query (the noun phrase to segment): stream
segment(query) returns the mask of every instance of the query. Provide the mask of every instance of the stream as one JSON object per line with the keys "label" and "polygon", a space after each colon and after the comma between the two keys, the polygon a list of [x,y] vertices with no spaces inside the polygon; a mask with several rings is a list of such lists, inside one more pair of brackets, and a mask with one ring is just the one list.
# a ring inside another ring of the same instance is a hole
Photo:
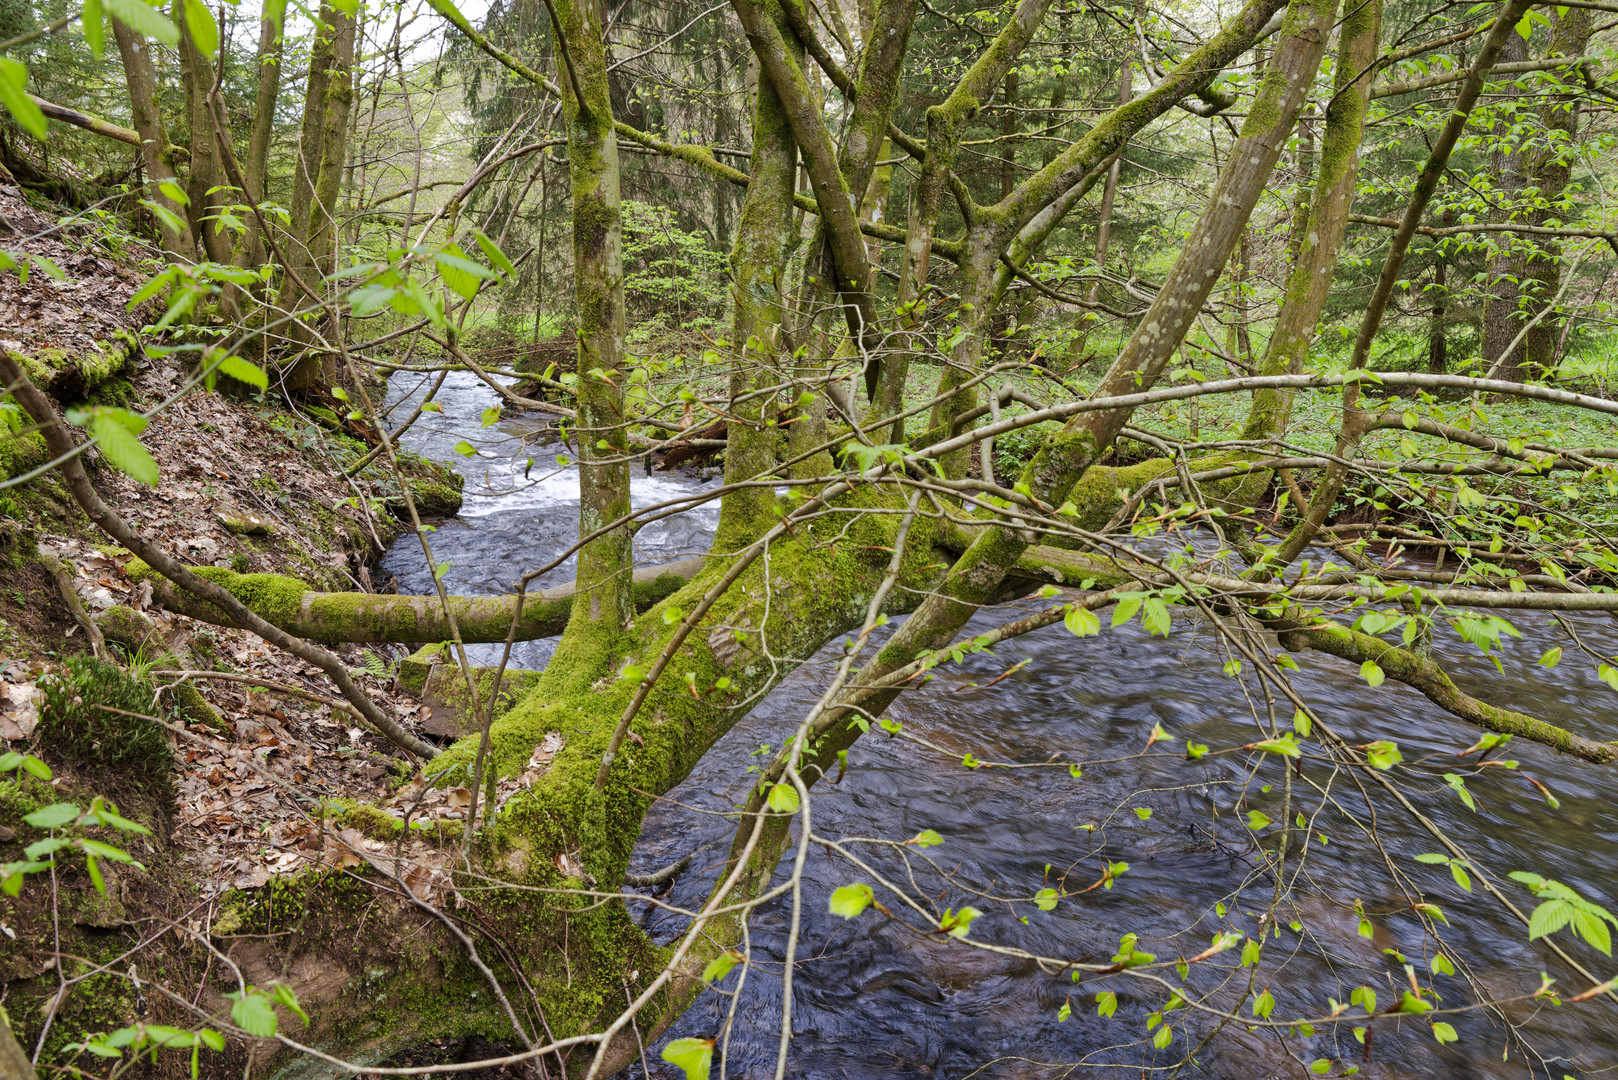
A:
{"label": "stream", "polygon": [[[982,908],[971,938],[1106,963],[1126,932],[1161,959],[1196,955],[1220,929],[1266,938],[1255,994],[1273,993],[1276,1016],[1318,1015],[1365,983],[1386,1009],[1406,986],[1401,951],[1426,980],[1432,944],[1385,870],[1384,856],[1444,910],[1459,976],[1436,977],[1445,1006],[1475,1003],[1466,975],[1498,998],[1533,992],[1544,969],[1571,995],[1588,986],[1482,891],[1463,892],[1447,868],[1414,861],[1439,845],[1385,796],[1376,799],[1379,846],[1302,779],[1293,788],[1314,840],[1277,936],[1257,924],[1275,885],[1257,847],[1268,833],[1240,827],[1250,810],[1281,817],[1281,770],[1270,756],[1256,778],[1243,753],[1188,761],[1178,752],[1101,764],[1140,751],[1158,724],[1181,752],[1188,739],[1220,750],[1256,739],[1246,682],[1229,678],[1215,632],[1176,610],[1172,636],[1153,641],[1137,621],[1081,639],[1056,625],[973,657],[899,700],[888,714],[944,753],[873,731],[851,749],[847,777],[812,789],[817,834],[901,841],[933,828],[945,842],[927,851],[936,868],[908,849],[918,892],[940,906]],[[1174,1010],[1169,1045],[1153,1047],[1144,1019],[1168,996],[1122,976],[1077,987],[1026,962],[917,935],[871,911],[850,922],[827,912],[831,890],[869,877],[815,847],[806,860],[788,1077],[1056,1077],[1100,1066],[1131,1077],[1174,1064],[1214,1030],[1216,1018]],[[1431,754],[1438,769],[1396,771],[1404,791],[1469,853],[1525,915],[1539,900],[1504,874],[1523,869],[1561,880],[1592,901],[1618,912],[1618,814],[1611,771],[1522,741],[1507,748],[1520,769],[1492,768],[1466,779],[1476,812],[1438,778],[1480,734],[1398,683],[1370,689],[1351,664],[1311,653],[1293,682],[1349,742],[1396,739],[1408,765]],[[1618,1062],[1618,1027],[1610,1004],[1555,1007],[1527,1002],[1506,1007],[1517,1032],[1486,1008],[1447,1017],[1460,1041],[1440,1046],[1425,1018],[1378,1017],[1367,1047],[1346,1023],[1306,1033],[1227,1026],[1198,1055],[1189,1076],[1308,1078],[1311,1061],[1329,1059],[1329,1076],[1580,1077]],[[497,397],[471,373],[451,373],[431,412],[404,435],[404,444],[465,474],[465,507],[429,537],[450,593],[505,593],[519,574],[569,545],[577,536],[577,485],[537,416],[514,417],[482,429],[478,417]],[[697,852],[664,899],[690,910],[706,900],[728,851],[735,823],[721,815],[743,801],[759,745],[780,743],[814,702],[837,663],[839,641],[787,679],[712,749],[690,777],[647,815],[631,869],[645,873]],[[1436,653],[1463,689],[1602,740],[1618,736],[1618,700],[1550,616],[1525,612],[1510,619],[1523,633],[1499,654],[1505,677],[1452,634],[1440,634]],[[791,897],[780,898],[759,910],[750,927],[752,952],[726,1062],[730,1078],[774,1075]],[[717,520],[716,504],[644,528],[635,539],[641,561],[701,553]],[[1063,898],[1051,912],[972,896],[962,888],[1025,897],[1069,872],[1068,891],[1088,889],[1108,859],[1130,867],[1112,887]],[[404,537],[383,559],[406,593],[432,592],[431,571],[415,536]],[[706,992],[663,1038],[713,1037],[731,1004],[731,996]],[[637,507],[719,483],[636,471],[632,494]],[[1236,950],[1191,971],[1193,989],[1248,983]],[[1618,652],[1618,619],[1586,615],[1569,619],[1592,649]],[[630,909],[659,943],[676,940],[687,920],[634,901]],[[1553,938],[1602,979],[1618,973],[1613,962],[1565,930]],[[965,753],[996,762],[1090,761],[1080,779],[1061,768],[964,769]],[[859,856],[894,881],[907,873],[896,847],[858,843]],[[1031,598],[979,615],[967,632],[978,633],[1049,603]],[[1362,817],[1366,806],[1351,776],[1337,775],[1329,796]],[[543,668],[553,642],[518,645],[513,665]],[[419,376],[395,375],[390,403],[419,392]],[[1098,1018],[1095,991],[1117,991],[1116,1015]],[[646,1076],[679,1077],[651,1048]],[[1376,923],[1369,941],[1358,933],[1357,898]],[[496,663],[500,646],[472,646],[475,663]],[[1537,663],[1552,645],[1566,650],[1554,671]],[[979,688],[1022,659],[1031,663],[991,688]],[[1548,786],[1561,806],[1553,810],[1525,774]],[[540,584],[571,580],[571,559]],[[473,459],[452,450],[464,438],[479,449]]]}

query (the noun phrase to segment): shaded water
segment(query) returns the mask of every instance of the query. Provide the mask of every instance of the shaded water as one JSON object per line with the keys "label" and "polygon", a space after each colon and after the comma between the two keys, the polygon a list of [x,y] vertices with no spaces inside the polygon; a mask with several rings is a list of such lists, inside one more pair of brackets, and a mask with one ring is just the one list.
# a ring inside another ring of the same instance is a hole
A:
{"label": "shaded water", "polygon": [[[1188,763],[1178,751],[1188,739],[1219,749],[1254,740],[1253,710],[1211,630],[1177,614],[1172,637],[1150,640],[1137,622],[1078,640],[1058,626],[1002,645],[906,696],[888,714],[947,753],[873,733],[854,746],[846,778],[813,789],[814,828],[825,836],[904,840],[929,827],[944,836],[932,867],[911,855],[918,894],[939,907],[979,906],[972,938],[1106,963],[1127,931],[1162,958],[1195,955],[1222,928],[1257,936],[1275,884],[1244,817],[1252,809],[1280,818],[1280,765],[1233,754]],[[919,936],[871,911],[851,923],[827,913],[831,889],[869,877],[813,847],[805,868],[790,1077],[1045,1077],[1111,1064],[1130,1077],[1177,1062],[1216,1026],[1213,1018],[1172,1012],[1173,1040],[1161,1051],[1146,1040],[1144,1019],[1167,995],[1137,980],[1114,978],[1078,987],[1024,962]],[[1361,832],[1300,779],[1293,790],[1316,835],[1278,938],[1269,937],[1255,991],[1275,994],[1275,1016],[1319,1015],[1362,983],[1376,988],[1383,1007],[1397,999],[1406,975],[1387,949],[1402,950],[1424,977],[1432,943],[1382,866],[1383,853],[1450,918],[1450,953],[1494,996],[1532,992],[1545,969],[1573,993],[1587,986],[1478,890],[1463,893],[1445,869],[1412,861],[1439,845],[1383,796],[1376,801],[1379,848]],[[1402,787],[1527,912],[1537,901],[1504,873],[1522,868],[1564,881],[1595,902],[1618,909],[1618,818],[1611,772],[1526,743],[1510,747],[1521,768],[1467,777],[1478,811],[1469,811],[1439,777],[1478,733],[1399,685],[1370,690],[1350,665],[1312,653],[1295,684],[1349,740],[1397,739],[1408,765],[1396,771]],[[1507,1006],[1516,1033],[1485,1009],[1451,1017],[1461,1041],[1441,1048],[1424,1019],[1376,1019],[1369,1054],[1346,1025],[1282,1036],[1227,1026],[1199,1056],[1193,1074],[1214,1077],[1303,1076],[1317,1057],[1368,1076],[1581,1077],[1618,1060],[1618,1027],[1607,1004],[1541,1009]],[[485,475],[520,474],[529,455],[551,464],[559,448],[488,446],[472,467],[448,449],[462,437],[532,433],[524,420],[480,432],[477,418],[494,396],[471,377],[451,374],[443,414],[406,435],[405,443],[468,473],[466,512],[431,538],[454,591],[497,592],[576,536],[575,481],[565,472],[524,491],[480,500],[470,495]],[[698,908],[711,890],[735,827],[723,814],[743,800],[755,749],[791,733],[837,662],[831,646],[766,698],[646,820],[632,868],[645,872],[697,851],[665,899]],[[1504,677],[1449,635],[1439,642],[1441,657],[1464,688],[1601,739],[1618,737],[1618,702],[1547,617],[1526,614],[1502,658]],[[730,1077],[773,1075],[790,899],[763,907],[751,925],[753,955],[729,1047]],[[708,508],[636,537],[642,558],[702,550],[716,512]],[[1104,859],[1131,865],[1116,886],[1061,900],[1054,912],[973,895],[1025,897],[1069,871],[1068,890],[1096,881]],[[714,1035],[732,999],[707,992],[664,1038]],[[404,540],[385,559],[407,592],[431,590],[420,547]],[[1206,992],[1222,977],[1247,985],[1234,952],[1192,969],[1189,985]],[[1080,780],[1061,768],[965,770],[964,753],[999,762],[1089,761]],[[636,477],[637,506],[702,486],[678,479]],[[658,941],[674,941],[685,920],[640,903],[631,906]],[[1618,649],[1613,619],[1579,618],[1574,625],[1602,653]],[[858,853],[893,881],[906,873],[896,849],[862,844]],[[1618,968],[1567,933],[1556,937],[1603,979]],[[1143,749],[1155,724],[1176,740],[1170,753],[1101,764]],[[980,615],[971,629],[979,632],[1041,605],[1031,600]],[[1477,1001],[1462,977],[1437,978],[1447,1006]],[[1330,795],[1356,814],[1365,806],[1351,778],[1336,776]],[[1566,647],[1567,659],[1550,673],[1535,663],[1552,644]],[[1117,1015],[1099,1019],[1093,994],[1117,990]],[[1356,899],[1376,920],[1372,940],[1357,934]],[[974,689],[1025,658],[1029,666],[990,689]],[[1522,774],[1547,783],[1561,803],[1554,811]],[[537,642],[520,659],[538,667],[549,651]],[[678,1070],[654,1060],[650,1075],[675,1077]],[[1305,779],[1329,780],[1324,767],[1308,765]],[[1056,1021],[1071,992],[1072,1020]]]}

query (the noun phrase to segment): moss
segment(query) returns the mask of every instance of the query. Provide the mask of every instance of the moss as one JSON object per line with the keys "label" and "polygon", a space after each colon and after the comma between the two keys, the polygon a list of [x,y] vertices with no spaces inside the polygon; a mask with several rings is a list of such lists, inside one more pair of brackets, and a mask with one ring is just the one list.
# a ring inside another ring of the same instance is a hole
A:
{"label": "moss", "polygon": [[62,401],[81,401],[92,397],[124,369],[129,359],[139,348],[138,339],[127,330],[121,330],[105,341],[96,343],[82,351],[74,352],[60,348],[49,348],[37,350],[31,354],[16,350],[8,350],[7,355],[21,366],[34,382]]}
{"label": "moss", "polygon": [[72,657],[62,672],[40,680],[41,697],[39,735],[43,743],[78,769],[97,777],[109,793],[121,798],[124,792],[142,793],[154,800],[166,815],[174,802],[174,763],[165,728],[148,717],[155,710],[153,685],[92,657]]}
{"label": "moss", "polygon": [[439,663],[448,643],[440,642],[425,645],[399,662],[397,676],[400,686],[411,693],[420,694],[424,688],[432,668]]}

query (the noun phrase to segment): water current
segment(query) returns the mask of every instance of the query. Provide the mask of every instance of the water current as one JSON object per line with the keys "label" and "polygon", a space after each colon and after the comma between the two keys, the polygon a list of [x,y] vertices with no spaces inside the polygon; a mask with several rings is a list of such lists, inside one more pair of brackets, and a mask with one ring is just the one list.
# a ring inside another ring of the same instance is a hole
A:
{"label": "water current", "polygon": [[[1253,995],[1271,992],[1279,1016],[1319,1016],[1362,984],[1374,988],[1384,1009],[1409,983],[1397,950],[1426,978],[1433,945],[1385,867],[1390,862],[1444,911],[1459,975],[1435,977],[1445,1007],[1477,1003],[1465,977],[1499,998],[1531,993],[1545,970],[1570,994],[1588,986],[1480,889],[1481,870],[1526,914],[1538,901],[1504,874],[1520,868],[1564,881],[1590,900],[1618,911],[1618,813],[1613,772],[1518,740],[1508,749],[1520,766],[1467,776],[1474,812],[1439,777],[1479,733],[1393,681],[1371,690],[1350,664],[1312,653],[1294,683],[1351,742],[1396,739],[1407,763],[1396,772],[1409,797],[1476,860],[1469,894],[1441,867],[1413,861],[1438,843],[1388,797],[1377,798],[1375,842],[1299,778],[1296,806],[1313,818],[1308,856],[1281,912],[1279,937],[1258,922],[1275,885],[1261,853],[1266,834],[1241,827],[1250,810],[1281,816],[1278,759],[1231,754],[1187,762],[1183,745],[1240,746],[1254,740],[1252,685],[1230,677],[1213,629],[1178,617],[1169,639],[1149,637],[1137,621],[1080,639],[1055,626],[981,654],[900,700],[888,714],[941,750],[873,733],[854,746],[845,778],[813,788],[814,830],[827,836],[904,840],[930,828],[944,837],[929,866],[911,854],[917,892],[940,907],[979,906],[971,936],[1044,954],[1107,962],[1126,932],[1159,957],[1194,956],[1222,929],[1267,941]],[[1076,987],[1026,961],[919,936],[871,912],[850,922],[827,911],[832,889],[867,878],[846,862],[812,847],[806,863],[787,1076],[811,1078],[1156,1075],[1213,1032],[1217,1019],[1175,1010],[1168,1046],[1154,1047],[1144,1021],[1167,995],[1126,977]],[[1606,1003],[1557,1008],[1522,1002],[1497,1011],[1482,1008],[1448,1017],[1460,1041],[1440,1046],[1426,1019],[1390,1016],[1374,1020],[1368,1047],[1344,1023],[1302,1032],[1227,1025],[1198,1054],[1190,1076],[1307,1078],[1311,1061],[1329,1060],[1331,1076],[1586,1077],[1618,1064],[1618,1013]],[[514,418],[482,429],[479,416],[497,397],[471,374],[452,373],[439,397],[444,413],[426,415],[403,437],[406,445],[465,474],[466,507],[430,537],[451,593],[505,593],[521,573],[565,548],[577,535],[577,481],[541,418]],[[665,900],[697,909],[712,888],[736,826],[724,813],[743,801],[760,744],[777,745],[811,706],[838,659],[838,642],[789,677],[709,752],[693,774],[647,816],[631,869],[645,873],[696,852]],[[1464,689],[1602,740],[1618,738],[1618,701],[1548,615],[1512,616],[1522,634],[1498,655],[1503,671],[1448,634],[1435,651]],[[752,956],[724,1063],[730,1078],[774,1075],[791,904],[785,896],[761,909],[750,926]],[[712,505],[645,528],[635,538],[641,561],[702,552],[718,516]],[[1115,886],[1063,899],[1052,912],[970,894],[1026,897],[1065,874],[1067,890],[1087,888],[1107,860],[1130,864]],[[431,572],[414,537],[405,537],[384,558],[406,593],[431,592]],[[706,993],[663,1038],[715,1035],[732,1003],[728,995]],[[716,485],[718,481],[635,475],[637,507]],[[1595,615],[1569,620],[1589,647],[1618,652],[1618,620]],[[688,923],[651,904],[630,906],[657,941],[673,941]],[[1089,761],[1080,779],[1060,768],[964,769],[964,754],[999,762]],[[1555,938],[1602,979],[1618,973],[1612,961],[1564,931]],[[1223,978],[1242,990],[1253,968],[1193,968],[1191,986],[1208,992]],[[895,881],[908,872],[894,848],[864,843],[858,853]],[[970,629],[977,633],[1044,605],[1031,599],[982,613]],[[1336,775],[1328,796],[1364,819],[1366,806],[1352,778]],[[551,642],[520,646],[517,666],[544,667]],[[1168,753],[1135,758],[1157,725],[1174,740]],[[421,392],[417,376],[395,375],[390,401]],[[1117,991],[1116,1015],[1097,1016],[1095,992]],[[1568,657],[1552,671],[1537,662],[1554,645]],[[1355,901],[1374,919],[1373,937],[1361,937]],[[983,685],[1022,659],[1030,663],[992,688]],[[1525,775],[1545,783],[1561,805],[1554,810]],[[676,1077],[652,1050],[650,1075]],[[482,646],[474,662],[493,663],[499,647]],[[571,580],[571,561],[541,583]],[[452,449],[463,438],[478,449],[470,459]]]}

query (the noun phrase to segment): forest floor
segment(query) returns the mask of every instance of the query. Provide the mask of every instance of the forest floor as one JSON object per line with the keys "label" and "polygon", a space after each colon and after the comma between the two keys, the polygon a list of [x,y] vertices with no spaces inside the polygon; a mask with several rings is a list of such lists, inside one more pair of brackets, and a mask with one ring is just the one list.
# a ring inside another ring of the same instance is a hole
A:
{"label": "forest floor", "polygon": [[[38,834],[20,821],[37,804],[71,797],[83,803],[107,790],[95,765],[56,753],[39,731],[40,681],[59,677],[71,659],[91,651],[42,555],[69,565],[73,590],[95,623],[147,624],[152,635],[137,649],[108,644],[118,664],[158,685],[150,711],[169,725],[178,805],[158,818],[154,872],[121,871],[118,924],[134,929],[149,918],[172,919],[202,933],[228,934],[214,902],[228,890],[263,886],[279,875],[386,859],[390,871],[423,896],[439,889],[470,792],[427,786],[413,760],[357,719],[325,675],[247,631],[209,625],[162,609],[149,587],[126,576],[132,554],[114,546],[84,516],[53,472],[23,484],[0,484],[0,558],[7,571],[0,589],[0,751],[38,755],[56,770],[53,783],[1,779],[0,863],[13,862]],[[4,348],[60,371],[76,364],[92,372],[51,383],[59,407],[114,405],[152,415],[142,440],[159,465],[160,483],[149,488],[87,454],[93,482],[104,499],[141,535],[191,565],[296,575],[317,589],[380,591],[370,573],[388,544],[409,530],[390,511],[399,482],[374,468],[350,480],[342,470],[367,448],[341,419],[318,401],[301,405],[197,390],[175,397],[192,374],[195,352],[152,355],[137,347],[109,363],[99,345],[119,331],[139,331],[150,310],[127,311],[127,301],[146,279],[141,247],[107,228],[61,228],[12,189],[0,188],[0,214],[16,232],[0,238],[0,248],[50,259],[66,276],[0,270],[0,322],[7,326]],[[87,940],[53,940],[49,917],[24,899],[0,896],[0,931],[21,947],[0,949],[0,987],[17,1002],[55,987],[58,950],[100,951]],[[432,711],[397,679],[399,646],[332,646],[374,701],[408,729],[419,730]],[[177,657],[219,722],[180,713],[160,656]],[[451,477],[417,460],[409,481],[443,490]],[[64,868],[63,885],[89,892],[83,868]]]}

